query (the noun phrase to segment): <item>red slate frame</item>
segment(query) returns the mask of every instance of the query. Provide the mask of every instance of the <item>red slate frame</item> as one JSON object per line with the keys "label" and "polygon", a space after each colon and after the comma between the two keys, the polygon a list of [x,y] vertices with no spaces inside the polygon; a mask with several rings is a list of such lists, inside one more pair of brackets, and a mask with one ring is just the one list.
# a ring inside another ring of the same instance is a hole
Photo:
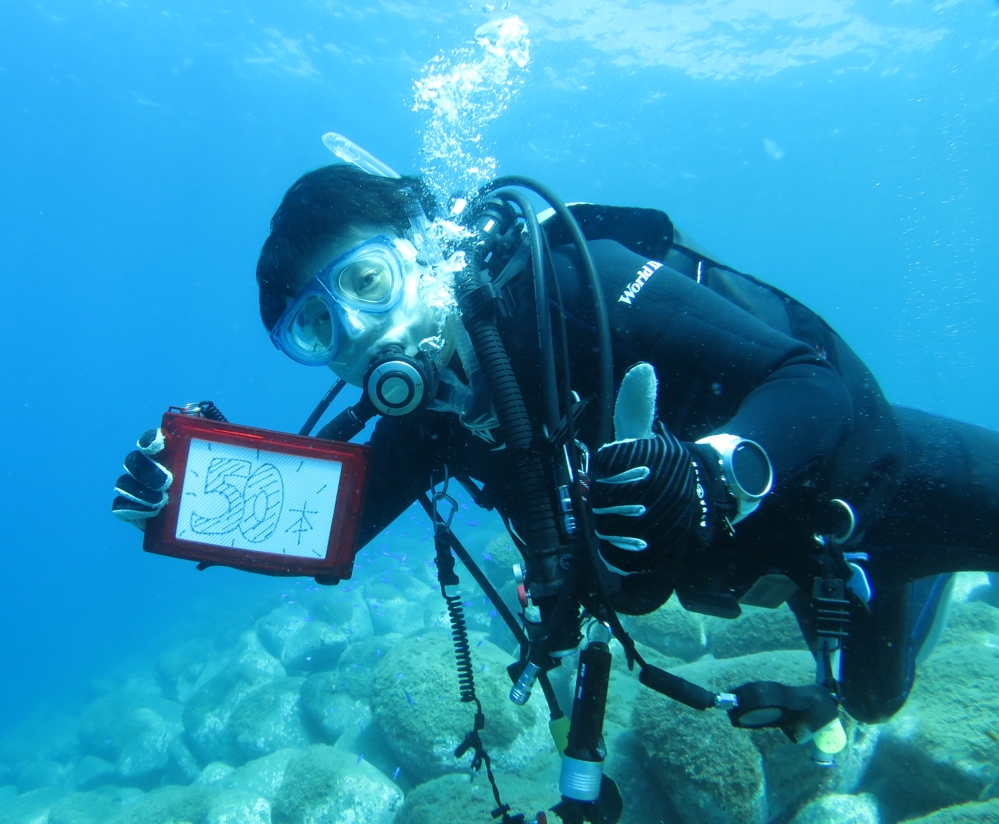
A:
{"label": "red slate frame", "polygon": [[[160,514],[147,522],[143,546],[147,552],[278,576],[324,576],[345,579],[351,576],[356,552],[355,545],[368,481],[371,447],[364,445],[336,442],[222,422],[175,412],[166,412],[161,423],[166,449],[155,458],[174,474],[174,485],[169,491],[169,501]],[[175,538],[189,445],[192,438],[304,457],[334,460],[342,464],[335,511],[325,558],[320,560],[229,548]]]}

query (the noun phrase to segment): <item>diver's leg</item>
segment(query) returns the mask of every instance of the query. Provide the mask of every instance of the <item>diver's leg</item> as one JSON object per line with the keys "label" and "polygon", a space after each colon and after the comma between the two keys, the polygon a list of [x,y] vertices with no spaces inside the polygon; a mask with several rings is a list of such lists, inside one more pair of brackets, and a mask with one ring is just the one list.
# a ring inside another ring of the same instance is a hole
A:
{"label": "diver's leg", "polygon": [[962,570],[999,570],[999,432],[904,408],[895,408],[905,439],[906,455],[902,481],[889,509],[850,550],[866,552],[870,559],[863,564],[874,587],[869,616],[858,616],[844,645],[841,667],[841,697],[848,712],[859,720],[871,722],[887,719],[903,705],[911,689],[918,661],[930,652],[946,619],[953,577],[950,573]]}
{"label": "diver's leg", "polygon": [[967,570],[999,572],[999,432],[910,409],[894,407],[905,438],[906,456],[902,481],[888,511],[870,527],[857,549],[868,552],[870,560],[866,566],[877,588],[879,582],[890,587],[940,573]]}
{"label": "diver's leg", "polygon": [[897,587],[875,592],[868,616],[858,616],[843,647],[840,676],[840,695],[844,708],[857,720],[869,723],[884,721],[900,709],[911,691],[917,664],[932,648],[946,619],[953,576],[946,574],[907,583]]}

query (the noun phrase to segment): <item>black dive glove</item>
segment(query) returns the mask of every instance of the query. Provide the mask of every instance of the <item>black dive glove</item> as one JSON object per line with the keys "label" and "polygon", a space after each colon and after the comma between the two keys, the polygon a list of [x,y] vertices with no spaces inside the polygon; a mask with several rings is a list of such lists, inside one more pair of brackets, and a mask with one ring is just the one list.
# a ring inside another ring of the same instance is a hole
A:
{"label": "black dive glove", "polygon": [[657,384],[654,368],[649,364],[641,363],[631,368],[623,380],[614,409],[615,441],[600,448],[595,456],[591,500],[597,537],[601,539],[600,554],[607,565],[615,571],[629,574],[648,571],[666,561],[676,560],[692,544],[703,546],[711,540],[713,519],[727,506],[724,489],[719,490],[716,474],[702,455],[703,446],[682,443],[663,429],[653,432]]}
{"label": "black dive glove", "polygon": [[112,504],[112,514],[124,521],[133,523],[141,529],[145,528],[145,521],[159,513],[168,501],[167,491],[173,482],[173,473],[151,458],[164,450],[164,437],[161,429],[150,429],[143,433],[137,441],[138,449],[129,453],[124,460],[125,473],[118,478],[115,488],[116,496]]}

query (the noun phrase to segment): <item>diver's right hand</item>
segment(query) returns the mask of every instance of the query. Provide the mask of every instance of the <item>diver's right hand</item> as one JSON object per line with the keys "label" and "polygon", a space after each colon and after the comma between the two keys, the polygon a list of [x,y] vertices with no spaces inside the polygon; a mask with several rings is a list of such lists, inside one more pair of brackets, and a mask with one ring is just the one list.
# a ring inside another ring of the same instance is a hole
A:
{"label": "diver's right hand", "polygon": [[163,451],[165,443],[162,429],[149,429],[141,435],[137,442],[138,449],[129,453],[124,460],[125,473],[118,478],[115,488],[116,496],[112,504],[112,514],[123,521],[132,523],[144,531],[146,521],[158,514],[168,501],[167,490],[173,482],[173,473],[151,458]]}

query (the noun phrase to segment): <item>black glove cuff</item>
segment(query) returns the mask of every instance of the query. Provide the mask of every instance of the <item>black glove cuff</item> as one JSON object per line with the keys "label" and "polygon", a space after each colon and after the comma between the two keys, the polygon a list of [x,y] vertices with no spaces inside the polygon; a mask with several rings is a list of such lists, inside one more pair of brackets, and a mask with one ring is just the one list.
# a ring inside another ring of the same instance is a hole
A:
{"label": "black glove cuff", "polygon": [[701,526],[703,543],[707,544],[713,539],[718,525],[728,518],[734,515],[737,510],[737,502],[728,490],[722,478],[716,451],[709,445],[690,442],[682,443],[691,454],[696,466],[699,481],[702,487],[707,510],[707,516]]}

